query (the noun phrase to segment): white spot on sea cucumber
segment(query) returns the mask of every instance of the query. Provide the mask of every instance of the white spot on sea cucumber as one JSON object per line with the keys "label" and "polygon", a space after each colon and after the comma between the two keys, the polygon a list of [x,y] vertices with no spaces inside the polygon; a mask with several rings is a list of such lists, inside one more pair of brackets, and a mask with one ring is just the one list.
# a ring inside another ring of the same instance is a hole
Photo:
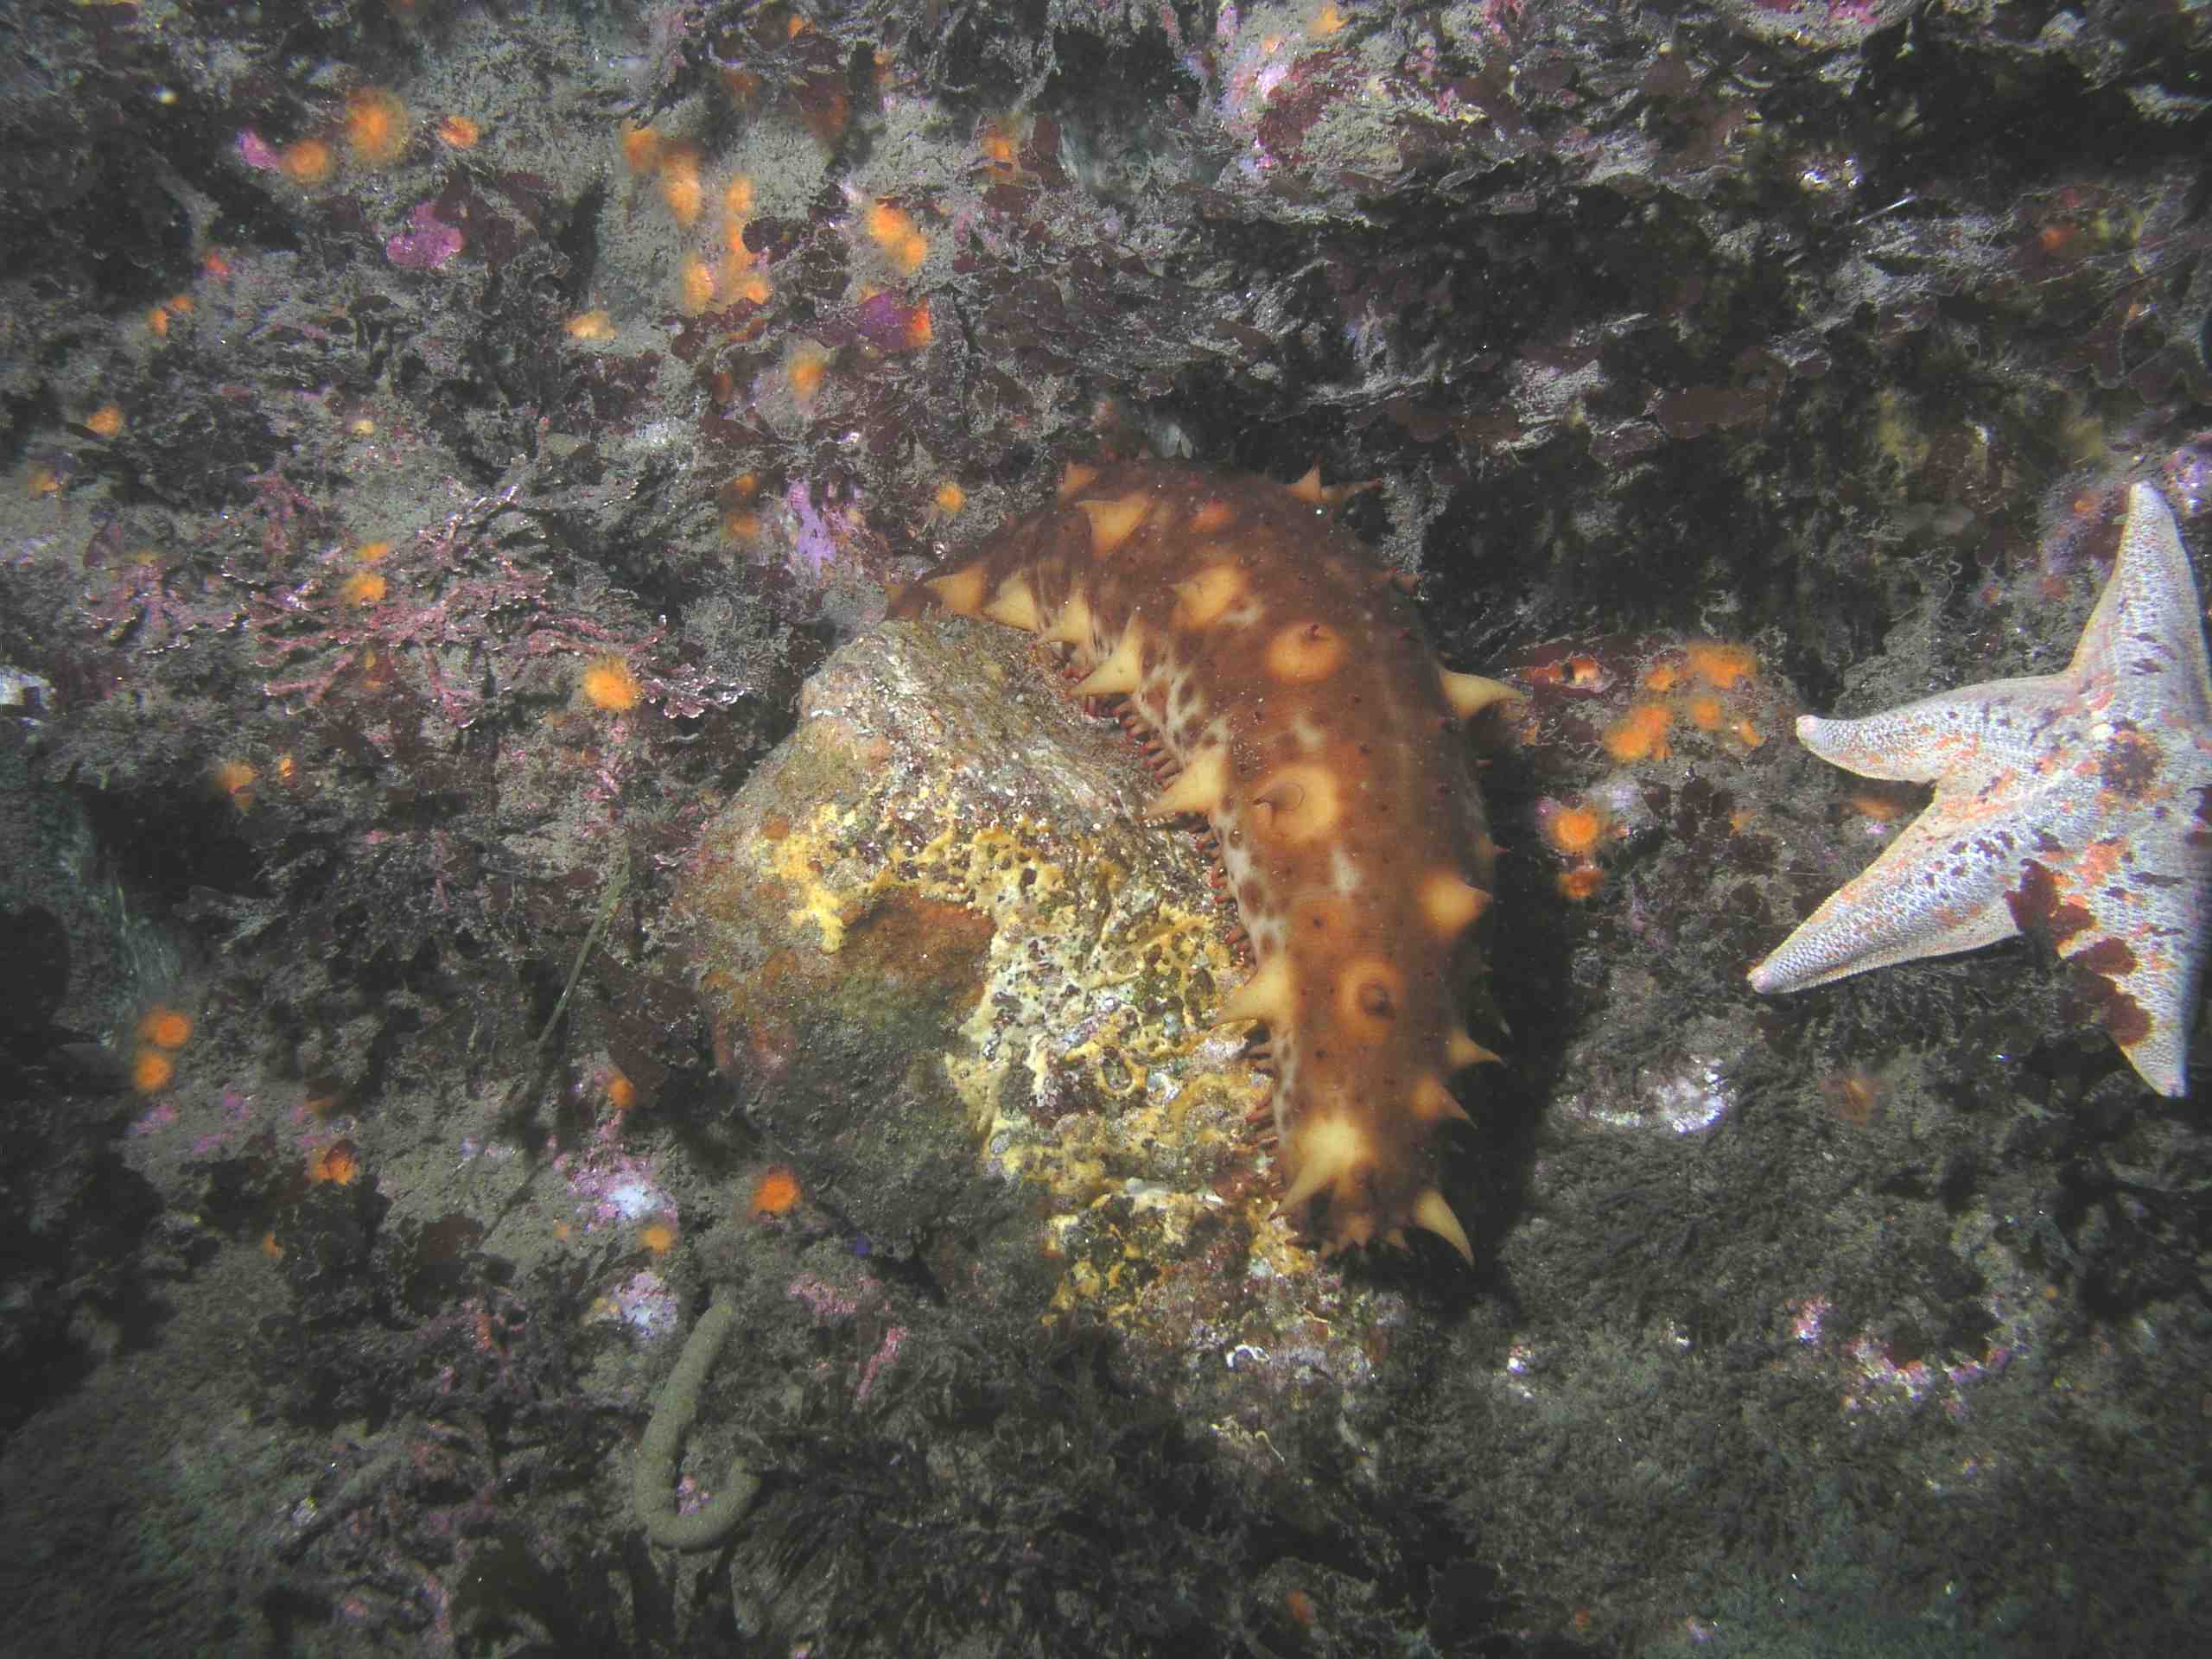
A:
{"label": "white spot on sea cucumber", "polygon": [[1332,848],[1332,879],[1333,889],[1339,896],[1349,897],[1364,883],[1363,874],[1343,847]]}
{"label": "white spot on sea cucumber", "polygon": [[1217,626],[1245,627],[1252,626],[1262,620],[1266,614],[1266,606],[1257,600],[1253,599],[1224,613]]}

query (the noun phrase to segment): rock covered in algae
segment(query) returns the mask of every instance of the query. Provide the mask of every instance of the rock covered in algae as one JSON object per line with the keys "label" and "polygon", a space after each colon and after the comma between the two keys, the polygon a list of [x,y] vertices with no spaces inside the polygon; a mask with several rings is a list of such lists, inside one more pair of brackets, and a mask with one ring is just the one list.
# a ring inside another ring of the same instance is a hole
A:
{"label": "rock covered in algae", "polygon": [[981,623],[934,620],[888,625],[835,654],[804,690],[798,728],[709,825],[683,882],[677,909],[721,1066],[747,1116],[798,1168],[812,1198],[880,1253],[915,1259],[957,1299],[990,1298],[996,1312],[1101,1318],[1125,1334],[1131,1359],[1234,1433],[1237,1401],[1359,1385],[1406,1308],[1401,1294],[1319,1263],[1273,1214],[1278,1179],[1245,1118],[1267,1090],[1242,1054],[1245,1027],[1208,1026],[1224,995],[1249,971],[1231,942],[1234,912],[1210,885],[1210,859],[1192,834],[1136,821],[1157,786],[1116,725],[1084,712],[1024,636]]}

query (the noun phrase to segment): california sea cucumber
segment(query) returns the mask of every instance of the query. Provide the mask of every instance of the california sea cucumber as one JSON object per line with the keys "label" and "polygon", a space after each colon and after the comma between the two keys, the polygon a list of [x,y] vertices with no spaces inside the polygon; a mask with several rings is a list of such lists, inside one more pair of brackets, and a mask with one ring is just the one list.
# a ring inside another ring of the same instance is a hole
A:
{"label": "california sea cucumber", "polygon": [[1446,1084],[1451,1074],[1497,1057],[1469,1034],[1463,1013],[1484,969],[1478,925],[1489,907],[1495,852],[1460,723],[1511,690],[1440,666],[1404,593],[1355,537],[1334,524],[1317,472],[1294,486],[1160,462],[1071,467],[1052,505],[900,593],[890,614],[912,618],[934,607],[1023,628],[1070,651],[1079,696],[1117,700],[1163,747],[1164,791],[1146,810],[1153,819],[1196,814],[1208,819],[1257,965],[1216,1020],[1258,1021],[1285,1180],[1284,1212],[1314,1225],[1327,1251],[1378,1240],[1402,1245],[1408,1225],[1436,1233],[1471,1261],[1468,1236],[1437,1186],[1436,1129],[1468,1116]]}

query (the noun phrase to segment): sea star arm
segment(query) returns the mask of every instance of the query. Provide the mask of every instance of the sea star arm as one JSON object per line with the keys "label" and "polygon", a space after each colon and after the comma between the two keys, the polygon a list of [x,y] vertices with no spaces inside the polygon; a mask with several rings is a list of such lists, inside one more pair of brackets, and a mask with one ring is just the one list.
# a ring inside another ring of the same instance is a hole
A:
{"label": "sea star arm", "polygon": [[1878,967],[1921,957],[1968,950],[2017,934],[2018,923],[2005,899],[2008,880],[2018,862],[1986,838],[1966,837],[1933,806],[1895,840],[1871,866],[1834,893],[1749,974],[1754,989],[1770,994],[1805,988]]}
{"label": "sea star arm", "polygon": [[2044,769],[2049,757],[2047,734],[2069,698],[2069,685],[2063,677],[2044,676],[1993,682],[1934,696],[1864,718],[1840,720],[1801,715],[1795,728],[1801,742],[1817,755],[1863,777],[1925,783],[1948,778],[1954,788],[1972,793],[2012,777],[2027,778]]}
{"label": "sea star arm", "polygon": [[2082,933],[2061,948],[2068,959],[2086,969],[2102,987],[2101,1020],[2145,1082],[2163,1096],[2177,1096],[2186,1094],[2188,1042],[2197,1011],[2202,953],[2199,947],[2212,906],[2212,882],[2201,869],[2167,886],[2145,880],[2135,872],[2094,895],[2094,914]]}
{"label": "sea star arm", "polygon": [[2079,982],[2097,999],[2099,1019],[2145,1082],[2169,1097],[2186,1093],[2189,1037],[2196,1020],[2208,919],[2212,919],[2212,845],[2196,804],[2212,784],[2200,753],[2192,785],[2152,810],[2075,830],[2076,854],[2056,843],[2024,861],[2018,885],[2007,899],[2018,923],[2045,938],[2086,976]]}
{"label": "sea star arm", "polygon": [[2172,513],[2157,490],[2139,481],[2131,488],[2128,511],[2113,572],[2076,648],[2069,674],[2079,685],[2113,689],[2125,701],[2132,692],[2154,691],[2158,714],[2175,727],[2201,731],[2212,721],[2212,661],[2207,658],[2193,574]]}

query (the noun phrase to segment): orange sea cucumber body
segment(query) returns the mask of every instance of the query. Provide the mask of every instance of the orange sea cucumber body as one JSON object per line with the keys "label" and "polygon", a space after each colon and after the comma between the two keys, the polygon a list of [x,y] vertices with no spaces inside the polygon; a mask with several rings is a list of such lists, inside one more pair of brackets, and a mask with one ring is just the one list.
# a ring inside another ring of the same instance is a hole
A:
{"label": "orange sea cucumber body", "polygon": [[1070,649],[1084,696],[1120,698],[1161,741],[1178,771],[1147,816],[1207,817],[1255,958],[1253,977],[1226,1000],[1217,1018],[1264,1025],[1287,1212],[1314,1222],[1328,1249],[1402,1239],[1407,1227],[1426,1227],[1468,1255],[1466,1235],[1437,1188],[1435,1136],[1441,1123],[1466,1117],[1446,1079],[1490,1054],[1465,1029],[1464,1009],[1483,969],[1478,925],[1490,901],[1494,854],[1461,721],[1508,691],[1495,683],[1445,671],[1425,640],[1412,606],[1357,538],[1334,524],[1316,478],[1295,486],[1163,462],[1071,467],[1056,502],[899,595],[894,618],[938,607],[1025,628]]}

